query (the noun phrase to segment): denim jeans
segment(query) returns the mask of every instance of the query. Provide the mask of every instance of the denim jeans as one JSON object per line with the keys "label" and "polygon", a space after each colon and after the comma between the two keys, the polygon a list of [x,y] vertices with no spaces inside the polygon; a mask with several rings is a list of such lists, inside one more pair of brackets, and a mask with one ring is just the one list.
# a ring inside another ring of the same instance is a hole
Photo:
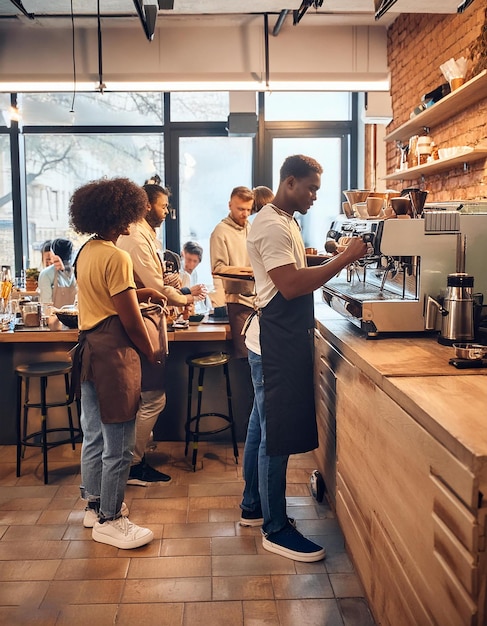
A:
{"label": "denim jeans", "polygon": [[120,516],[120,512],[130,468],[131,459],[135,443],[135,418],[127,422],[102,424],[98,399],[94,384],[89,381],[81,383],[81,425],[83,433],[83,440],[81,456],[82,497],[92,503],[99,503],[100,517],[104,519],[113,519]]}
{"label": "denim jeans", "polygon": [[141,391],[141,402],[136,417],[136,436],[134,454],[130,464],[134,465],[139,464],[142,460],[145,454],[146,447],[153,429],[161,412],[162,412],[166,404],[166,393],[160,390]]}
{"label": "denim jeans", "polygon": [[261,509],[264,521],[262,529],[265,534],[271,534],[284,528],[288,524],[286,509],[286,473],[289,456],[267,456],[266,451],[266,421],[264,399],[264,382],[261,356],[249,350],[248,357],[254,389],[254,402],[249,421],[244,450],[243,473],[245,484],[241,509],[250,512],[257,512]]}

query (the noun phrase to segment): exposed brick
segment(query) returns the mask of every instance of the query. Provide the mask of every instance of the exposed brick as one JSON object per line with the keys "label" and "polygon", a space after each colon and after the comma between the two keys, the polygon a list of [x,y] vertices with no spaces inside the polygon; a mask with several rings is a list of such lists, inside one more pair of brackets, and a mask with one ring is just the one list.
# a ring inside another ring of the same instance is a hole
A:
{"label": "exposed brick", "polygon": [[[469,57],[471,49],[478,57],[479,41],[482,48],[482,33],[487,32],[487,10],[483,1],[472,5],[465,13],[458,15],[403,14],[398,17],[388,29],[388,59],[391,76],[391,90],[394,118],[387,132],[408,121],[411,112],[420,102],[422,96],[445,81],[439,66],[451,58]],[[487,160],[484,159],[470,164],[465,172],[463,166],[431,176],[425,177],[423,184],[429,192],[428,200],[439,201],[458,199],[487,199]],[[475,145],[482,141],[487,145],[487,93],[486,98],[439,125],[431,127],[430,134],[438,147]],[[398,149],[393,141],[386,148],[387,168],[388,173],[395,171],[398,163]],[[400,189],[401,183],[390,181],[389,187]],[[470,73],[479,67],[470,62]],[[423,181],[407,181],[407,187]],[[467,75],[468,80],[473,75]],[[482,54],[487,53],[484,48]]]}

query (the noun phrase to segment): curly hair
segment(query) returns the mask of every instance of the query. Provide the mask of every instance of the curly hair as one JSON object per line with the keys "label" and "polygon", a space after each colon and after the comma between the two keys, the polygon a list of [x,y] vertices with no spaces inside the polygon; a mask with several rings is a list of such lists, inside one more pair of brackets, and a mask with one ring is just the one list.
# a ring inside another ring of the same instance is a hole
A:
{"label": "curly hair", "polygon": [[283,182],[287,177],[292,176],[298,179],[307,177],[313,172],[321,175],[324,172],[322,167],[314,158],[298,154],[286,158],[280,170],[280,181]]}
{"label": "curly hair", "polygon": [[70,222],[75,231],[81,234],[95,234],[107,236],[123,232],[129,225],[139,220],[145,215],[147,208],[147,194],[140,186],[126,178],[114,178],[112,179],[102,179],[93,181],[77,189],[71,197],[69,210]]}

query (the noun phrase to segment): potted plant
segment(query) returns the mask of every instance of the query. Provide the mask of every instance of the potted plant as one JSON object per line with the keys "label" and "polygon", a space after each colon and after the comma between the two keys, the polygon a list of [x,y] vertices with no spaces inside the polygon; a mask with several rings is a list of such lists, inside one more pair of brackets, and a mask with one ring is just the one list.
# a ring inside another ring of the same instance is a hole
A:
{"label": "potted plant", "polygon": [[26,279],[25,284],[25,288],[27,292],[36,292],[38,285],[38,279],[40,271],[36,268],[28,268],[25,273]]}

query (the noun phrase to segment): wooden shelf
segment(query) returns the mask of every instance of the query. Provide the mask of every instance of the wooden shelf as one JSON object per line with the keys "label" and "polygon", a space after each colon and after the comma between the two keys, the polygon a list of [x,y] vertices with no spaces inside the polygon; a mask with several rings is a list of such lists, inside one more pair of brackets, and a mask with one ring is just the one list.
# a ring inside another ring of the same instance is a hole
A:
{"label": "wooden shelf", "polygon": [[384,177],[383,180],[414,180],[426,175],[431,175],[443,171],[449,170],[460,165],[487,158],[487,148],[475,149],[473,151],[446,159],[436,160],[432,162],[399,171]]}
{"label": "wooden shelf", "polygon": [[487,70],[484,70],[463,85],[394,130],[385,137],[385,142],[398,141],[407,142],[411,136],[415,135],[420,133],[424,127],[430,128],[437,125],[479,101],[487,97]]}

